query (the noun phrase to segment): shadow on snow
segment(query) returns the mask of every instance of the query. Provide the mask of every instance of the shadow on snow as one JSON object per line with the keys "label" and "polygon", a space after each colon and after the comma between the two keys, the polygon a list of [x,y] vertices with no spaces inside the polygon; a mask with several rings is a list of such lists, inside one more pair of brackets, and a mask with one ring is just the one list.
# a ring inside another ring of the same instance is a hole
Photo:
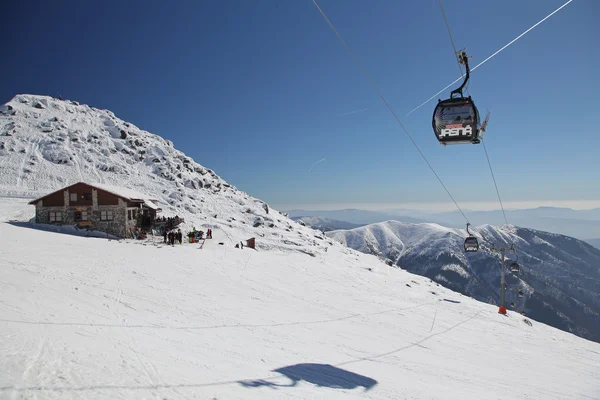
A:
{"label": "shadow on snow", "polygon": [[[262,379],[249,381],[240,381],[239,383],[246,387],[259,387],[263,386],[274,387],[294,387],[301,381],[305,381],[321,387],[326,387],[340,389],[354,389],[360,387],[364,387],[367,391],[377,384],[377,380],[358,374],[327,364],[304,363],[284,367],[273,370],[273,372],[278,372],[292,381],[286,384],[281,384]],[[270,380],[278,379],[276,377]]]}
{"label": "shadow on snow", "polygon": [[18,221],[9,221],[8,224],[18,227],[32,229],[41,231],[50,232],[82,237],[106,238],[105,239],[119,240],[120,238],[103,232],[77,228],[75,225],[63,225],[41,224],[29,221],[30,222]]}

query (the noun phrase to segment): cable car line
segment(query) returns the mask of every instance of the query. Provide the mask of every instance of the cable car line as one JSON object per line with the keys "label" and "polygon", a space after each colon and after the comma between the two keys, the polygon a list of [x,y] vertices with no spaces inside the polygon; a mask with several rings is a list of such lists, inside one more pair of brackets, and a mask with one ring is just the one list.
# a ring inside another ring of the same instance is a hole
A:
{"label": "cable car line", "polygon": [[[479,127],[478,117],[479,113],[470,96],[465,100],[462,94],[462,90],[468,82],[470,75],[470,71],[468,63],[468,57],[465,51],[457,52],[447,17],[441,0],[439,0],[440,7],[446,26],[451,43],[457,59],[459,70],[462,74],[461,64],[465,66],[465,79],[460,87],[452,91],[449,99],[443,101],[439,100],[435,110],[432,124],[436,135],[441,144],[445,145],[451,143],[482,143],[488,164],[506,225],[508,224],[505,212],[489,156],[482,137],[481,133],[485,131],[489,117],[489,112],[484,121]],[[469,222],[466,227],[468,235],[464,242],[464,252],[477,252],[479,248],[478,239],[469,232]],[[446,136],[457,134],[462,133],[464,140],[457,136],[451,137]],[[481,232],[480,235],[484,241],[493,246]],[[510,247],[514,253],[514,242]],[[461,95],[459,99],[455,98],[455,94]],[[458,128],[452,133],[450,128]],[[520,267],[515,263],[517,272]],[[514,269],[511,263],[511,271]],[[465,125],[468,132],[465,132]]]}
{"label": "cable car line", "polygon": [[[574,0],[568,0],[568,1],[528,29],[504,46],[488,57],[470,70],[473,71],[488,61],[502,51],[511,45],[523,36],[543,22],[550,17],[560,10],[573,1]],[[432,96],[427,100],[409,112],[406,116],[410,115],[415,111],[419,109],[460,80],[463,79],[464,75],[455,80],[451,83]]]}
{"label": "cable car line", "polygon": [[[447,18],[441,0],[439,0],[440,6],[453,49],[458,58],[459,69],[462,75],[461,63],[465,66],[465,79],[459,88],[452,90],[449,100],[439,100],[433,114],[432,125],[438,141],[443,145],[454,143],[471,143],[475,144],[482,143],[506,225],[508,226],[508,222],[487,149],[481,133],[485,131],[489,117],[489,112],[481,126],[478,121],[479,113],[473,102],[470,93],[465,99],[462,92],[469,79],[470,73],[466,51],[457,52]],[[502,258],[501,268],[500,313],[506,314],[505,299],[506,282],[504,272],[505,248],[500,248],[500,254]],[[469,222],[466,226],[468,236],[464,242],[464,252],[478,252],[480,248],[478,239],[469,232]],[[509,266],[510,273],[517,278],[520,272],[520,266],[513,241],[508,251],[516,254],[516,258]],[[496,251],[496,246],[492,243],[480,231],[480,235],[483,240],[482,244],[491,244],[490,250]],[[517,296],[516,292],[517,288],[513,289],[513,295],[518,298],[524,297],[524,292],[520,289]],[[513,299],[510,306],[515,310],[517,299]]]}
{"label": "cable car line", "polygon": [[506,215],[501,198],[497,184],[491,164],[485,144],[483,138],[481,140],[486,157],[492,177],[495,187],[498,198],[502,211],[506,225],[509,225],[507,219]]}
{"label": "cable car line", "polygon": [[[453,39],[447,18],[445,12],[442,2],[442,0],[439,0],[439,2],[441,10],[446,26],[450,39],[454,53],[455,56],[459,54],[457,50],[456,49],[455,43]],[[457,63],[461,77],[463,76],[463,72],[461,66],[460,60],[457,57]],[[466,89],[468,95],[470,95],[468,91],[468,86]]]}
{"label": "cable car line", "polygon": [[[496,191],[498,198],[502,211],[506,225],[508,225],[508,223],[506,215],[501,198],[498,187],[486,147],[482,137],[481,140],[489,167]],[[447,17],[443,5],[442,0],[439,0],[440,7],[445,23],[452,46],[455,55],[459,54],[456,48]],[[461,75],[462,71],[460,58],[458,58],[457,62]],[[468,64],[466,66],[466,74],[469,75]],[[467,94],[470,96],[467,88]],[[466,82],[466,80],[463,84],[463,87]],[[468,225],[467,227],[467,233],[468,231]]]}
{"label": "cable car line", "polygon": [[376,91],[396,120],[400,126],[424,160],[438,180],[466,221],[469,225],[469,221],[465,214],[447,188],[435,170],[414,140],[411,136],[406,128],[402,123],[385,98],[369,75],[334,26],[323,11],[316,2],[316,0],[312,0],[312,1],[322,16],[351,56],[369,81],[371,85]]}
{"label": "cable car line", "polygon": [[[478,130],[479,126],[479,114],[468,92],[468,98],[464,98],[462,91],[469,80],[470,74],[470,70],[468,64],[468,57],[465,51],[457,52],[447,18],[443,7],[442,0],[439,0],[440,7],[442,12],[450,40],[457,60],[459,71],[462,76],[462,70],[461,65],[465,65],[465,79],[459,88],[451,91],[450,98],[443,101],[439,99],[432,120],[432,126],[439,142],[443,145],[454,143],[471,143],[476,144],[480,142],[478,138],[479,134]],[[468,230],[471,224],[467,222],[466,227],[467,237],[464,241],[464,252],[479,252],[479,240]],[[481,232],[480,234],[485,243],[487,241]],[[462,139],[459,135],[465,136]],[[454,97],[458,95],[461,97]]]}

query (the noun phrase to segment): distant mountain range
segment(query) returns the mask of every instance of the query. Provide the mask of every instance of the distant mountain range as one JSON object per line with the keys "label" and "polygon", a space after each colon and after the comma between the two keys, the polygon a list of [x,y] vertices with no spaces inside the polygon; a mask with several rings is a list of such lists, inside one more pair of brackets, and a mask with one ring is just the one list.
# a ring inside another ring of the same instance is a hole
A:
{"label": "distant mountain range", "polygon": [[[398,220],[404,222],[418,223],[427,222],[427,220],[420,217],[413,217],[404,215],[366,210],[354,209],[344,209],[340,210],[325,210],[321,211],[305,210],[292,210],[286,211],[290,218],[307,217],[319,217],[359,225],[364,225],[391,220]],[[411,211],[407,210],[406,215]]]}
{"label": "distant mountain range", "polygon": [[[508,289],[506,295],[506,305],[514,304],[514,308],[537,320],[595,341],[600,341],[600,250],[580,240],[562,235],[513,226],[496,227],[489,225],[475,227],[481,248],[478,253],[464,253],[463,242],[467,235],[465,230],[444,227],[433,223],[414,224],[390,221],[353,229],[328,232],[328,236],[356,250],[386,259],[389,264],[402,268],[410,272],[429,277],[444,286],[482,301],[499,304],[500,268],[500,255],[491,251],[490,243],[507,247],[514,244],[522,272],[517,276],[511,275],[506,264]],[[524,298],[517,297],[518,290],[523,290]],[[515,259],[515,255],[507,254],[509,258]]]}
{"label": "distant mountain range", "polygon": [[300,221],[306,225],[319,230],[325,232],[342,229],[351,229],[363,226],[363,224],[355,224],[343,221],[328,218],[320,217],[310,217],[302,216],[300,217],[291,217],[291,219],[296,221]]}
{"label": "distant mountain range", "polygon": [[[562,234],[584,240],[591,238],[600,238],[600,208],[588,210],[574,210],[569,208],[549,207],[540,207],[531,209],[506,210],[506,214],[509,224],[550,232]],[[392,210],[384,212],[354,209],[345,209],[343,210],[313,211],[303,210],[292,210],[288,212],[291,217],[298,216],[315,216],[334,219],[351,223],[364,225],[392,220],[415,223],[428,222],[437,223],[444,226],[462,229],[465,225],[464,217],[457,211],[438,213],[429,213],[421,211],[404,209]],[[501,210],[489,211],[466,211],[467,216],[473,225],[504,225],[505,221]]]}

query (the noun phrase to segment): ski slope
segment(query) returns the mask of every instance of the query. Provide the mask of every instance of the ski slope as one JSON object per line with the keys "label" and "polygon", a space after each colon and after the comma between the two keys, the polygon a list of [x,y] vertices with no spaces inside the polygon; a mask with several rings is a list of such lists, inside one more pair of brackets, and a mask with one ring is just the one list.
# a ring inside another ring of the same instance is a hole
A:
{"label": "ski slope", "polygon": [[470,299],[419,276],[385,265],[374,256],[358,253],[339,244],[315,251],[315,256],[273,248],[264,252],[218,245],[218,233],[199,250],[197,243],[172,246],[81,237],[39,230],[25,224],[5,222],[17,215],[26,220],[30,212],[25,200],[0,198],[0,313],[0,399],[90,399],[342,399],[600,399],[600,345],[531,320],[530,326],[520,314],[499,315],[496,307]]}

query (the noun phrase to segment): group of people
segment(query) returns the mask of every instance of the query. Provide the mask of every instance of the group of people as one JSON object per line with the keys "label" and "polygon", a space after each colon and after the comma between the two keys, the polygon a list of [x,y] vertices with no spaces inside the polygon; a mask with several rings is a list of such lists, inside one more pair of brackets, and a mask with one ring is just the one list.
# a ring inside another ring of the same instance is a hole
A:
{"label": "group of people", "polygon": [[176,231],[169,231],[165,228],[163,231],[163,235],[164,243],[167,243],[173,246],[175,243],[175,241],[178,241],[180,245],[182,243],[183,236],[180,228]]}
{"label": "group of people", "polygon": [[[163,239],[165,244],[174,245],[176,241],[182,244],[183,240],[183,234],[179,228],[177,231],[167,229],[167,226],[163,230]],[[190,242],[193,242],[204,238],[204,231],[197,231],[194,227],[192,232],[188,232],[187,236]],[[206,232],[206,239],[212,239],[212,229],[208,228]]]}
{"label": "group of people", "polygon": [[145,229],[140,230],[139,228],[136,228],[134,234],[135,239],[137,240],[141,240],[146,238],[147,237],[147,233]]}
{"label": "group of people", "polygon": [[[200,240],[204,238],[204,231],[199,230],[197,231],[194,226],[192,231],[187,234],[188,238],[190,242],[194,242]],[[212,239],[212,229],[208,228],[206,232],[206,239]]]}
{"label": "group of people", "polygon": [[176,215],[175,217],[157,217],[154,221],[155,225],[157,223],[164,223],[165,225],[165,229],[169,230],[179,225],[184,220],[180,218],[180,217]]}

